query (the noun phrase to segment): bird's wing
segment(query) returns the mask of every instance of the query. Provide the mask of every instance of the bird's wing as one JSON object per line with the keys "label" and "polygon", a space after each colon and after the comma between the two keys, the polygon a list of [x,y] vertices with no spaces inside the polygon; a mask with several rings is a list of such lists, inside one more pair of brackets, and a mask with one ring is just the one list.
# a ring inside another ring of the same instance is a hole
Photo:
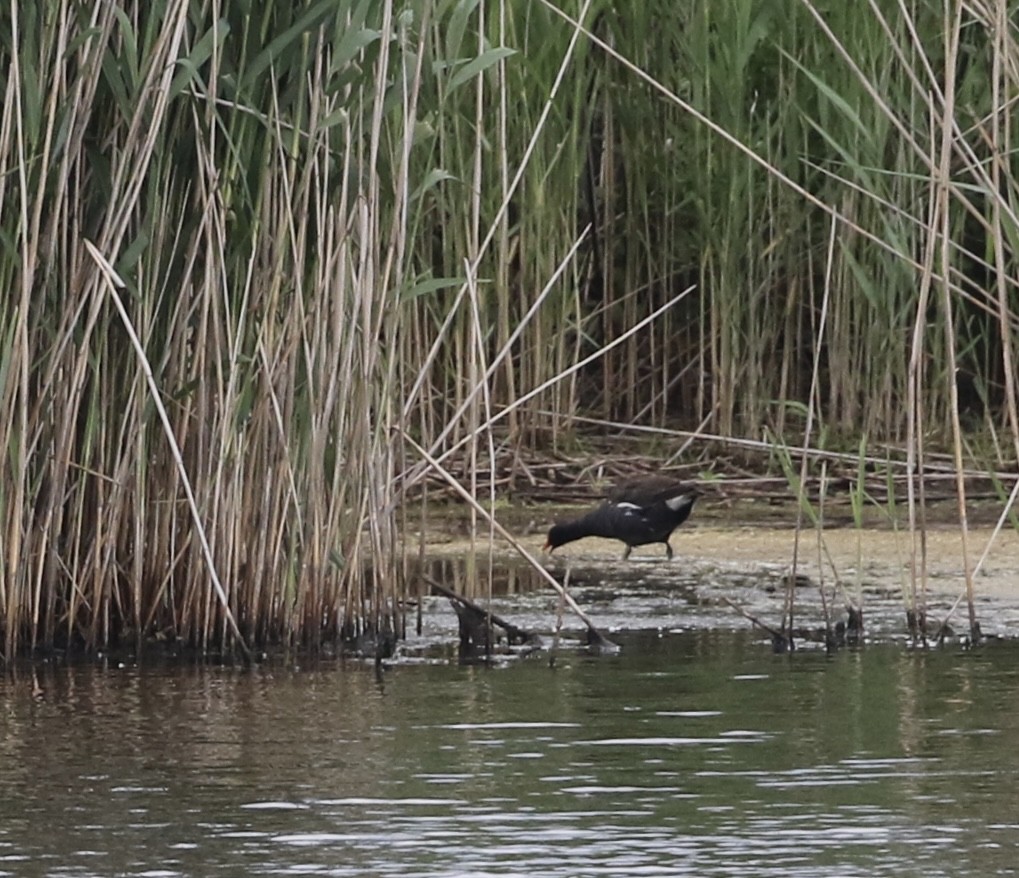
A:
{"label": "bird's wing", "polygon": [[689,493],[691,489],[679,480],[665,475],[647,475],[621,481],[605,493],[608,499],[616,503],[629,503],[639,506],[648,507],[672,499],[685,493]]}
{"label": "bird's wing", "polygon": [[626,502],[607,503],[598,510],[604,529],[602,535],[619,539],[629,543],[635,543],[645,540],[655,540],[661,528],[649,514],[648,508],[634,503]]}

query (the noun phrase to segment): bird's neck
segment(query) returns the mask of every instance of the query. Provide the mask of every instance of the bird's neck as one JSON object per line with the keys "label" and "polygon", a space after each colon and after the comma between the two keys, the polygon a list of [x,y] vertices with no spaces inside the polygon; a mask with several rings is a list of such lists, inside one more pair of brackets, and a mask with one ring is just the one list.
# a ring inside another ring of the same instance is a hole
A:
{"label": "bird's neck", "polygon": [[563,545],[590,536],[606,536],[602,522],[601,517],[593,512],[580,518],[562,523],[555,526],[555,541],[557,545]]}

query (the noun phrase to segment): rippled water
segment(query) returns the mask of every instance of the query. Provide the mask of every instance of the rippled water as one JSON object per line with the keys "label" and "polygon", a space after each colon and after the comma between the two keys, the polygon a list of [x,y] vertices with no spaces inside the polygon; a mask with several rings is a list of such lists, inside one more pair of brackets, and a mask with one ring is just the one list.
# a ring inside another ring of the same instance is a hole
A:
{"label": "rippled water", "polygon": [[354,663],[281,668],[53,668],[11,674],[0,683],[0,875],[103,875],[317,874],[347,876],[625,876],[1014,875],[1019,826],[1015,797],[1019,746],[1019,648],[992,643],[978,650],[927,652],[887,644],[826,656],[819,651],[777,657],[745,632],[616,635],[624,650],[611,658],[563,652],[552,669],[544,653],[493,668],[409,660],[382,671]]}

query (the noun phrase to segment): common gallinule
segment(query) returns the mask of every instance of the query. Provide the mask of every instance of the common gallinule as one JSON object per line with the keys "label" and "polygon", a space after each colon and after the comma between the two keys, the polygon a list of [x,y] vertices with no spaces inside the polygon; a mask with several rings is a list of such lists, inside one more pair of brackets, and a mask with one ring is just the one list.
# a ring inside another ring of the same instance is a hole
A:
{"label": "common gallinule", "polygon": [[597,536],[620,540],[626,544],[623,560],[628,558],[633,547],[656,543],[665,543],[668,560],[673,558],[673,550],[669,542],[672,532],[687,519],[700,492],[697,488],[667,476],[640,477],[623,482],[606,492],[606,501],[580,518],[555,524],[549,531],[545,549],[551,551],[567,543],[590,536]]}

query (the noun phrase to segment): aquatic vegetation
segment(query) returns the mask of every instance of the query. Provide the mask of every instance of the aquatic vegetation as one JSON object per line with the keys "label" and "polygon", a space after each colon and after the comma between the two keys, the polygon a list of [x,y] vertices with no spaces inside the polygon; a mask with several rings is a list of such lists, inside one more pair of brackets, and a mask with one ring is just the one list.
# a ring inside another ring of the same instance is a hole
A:
{"label": "aquatic vegetation", "polygon": [[[966,532],[966,470],[998,472],[1010,507],[1019,440],[1015,384],[1016,98],[1019,47],[1004,8],[933,3],[816,6],[808,0],[629,4],[427,2],[399,7],[386,0],[211,5],[182,0],[109,4],[13,4],[0,13],[0,62],[8,73],[0,135],[0,283],[0,449],[0,631],[3,653],[177,639],[205,652],[269,643],[302,646],[396,636],[407,626],[405,549],[432,499],[450,488],[408,436],[491,512],[531,465],[604,434],[653,436],[666,458],[761,446],[762,431],[813,459],[864,435],[902,463],[912,533],[923,534],[922,474],[934,450],[946,448]],[[487,521],[469,506],[471,533],[484,534]],[[970,451],[972,435],[992,436],[979,457]],[[963,563],[973,605],[970,548]]]}

